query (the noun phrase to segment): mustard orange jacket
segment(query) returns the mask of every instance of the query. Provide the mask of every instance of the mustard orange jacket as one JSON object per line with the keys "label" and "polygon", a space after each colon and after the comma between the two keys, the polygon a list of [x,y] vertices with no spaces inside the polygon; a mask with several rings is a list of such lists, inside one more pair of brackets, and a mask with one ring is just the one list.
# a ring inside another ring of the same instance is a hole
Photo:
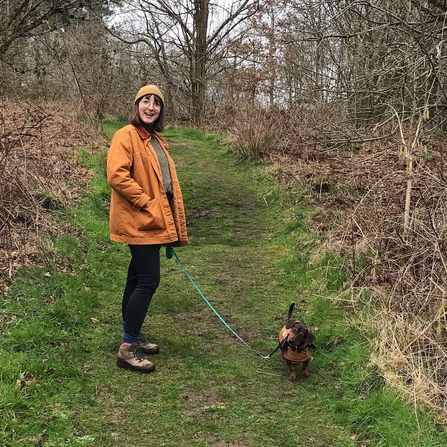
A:
{"label": "mustard orange jacket", "polygon": [[185,213],[182,195],[174,163],[168,153],[168,143],[158,135],[156,136],[168,159],[172,183],[173,200],[171,206],[163,187],[161,170],[158,158],[150,142],[151,135],[142,127],[137,127],[130,124],[117,131],[113,137],[107,155],[107,179],[112,189],[110,209],[110,236],[111,240],[128,244],[157,244],[173,246],[184,246],[188,244]]}

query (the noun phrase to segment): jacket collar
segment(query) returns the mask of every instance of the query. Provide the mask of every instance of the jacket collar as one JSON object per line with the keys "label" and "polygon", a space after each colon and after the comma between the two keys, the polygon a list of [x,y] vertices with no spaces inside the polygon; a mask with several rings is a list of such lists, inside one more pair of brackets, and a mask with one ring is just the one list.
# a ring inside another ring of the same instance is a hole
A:
{"label": "jacket collar", "polygon": [[150,135],[148,131],[141,125],[137,125],[139,126],[134,126],[137,131],[137,132],[139,135],[143,140],[148,139]]}
{"label": "jacket collar", "polygon": [[[148,139],[152,135],[141,125],[134,126],[135,128],[141,139],[142,138],[144,140]],[[166,143],[166,139],[165,141],[158,133],[154,132],[153,135],[160,141],[158,142]]]}

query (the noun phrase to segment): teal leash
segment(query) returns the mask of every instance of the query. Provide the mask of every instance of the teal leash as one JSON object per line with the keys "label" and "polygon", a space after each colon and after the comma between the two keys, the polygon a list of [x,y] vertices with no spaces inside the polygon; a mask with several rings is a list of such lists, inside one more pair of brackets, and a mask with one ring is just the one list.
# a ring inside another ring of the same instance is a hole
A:
{"label": "teal leash", "polygon": [[278,349],[280,345],[277,346],[272,353],[267,356],[263,356],[246,343],[226,322],[222,317],[216,310],[202,292],[194,281],[181,261],[177,254],[172,247],[166,247],[166,256],[169,260],[174,256],[185,274],[199,294],[208,306],[212,311],[232,334],[247,347],[257,355],[263,359],[269,359],[274,352]]}

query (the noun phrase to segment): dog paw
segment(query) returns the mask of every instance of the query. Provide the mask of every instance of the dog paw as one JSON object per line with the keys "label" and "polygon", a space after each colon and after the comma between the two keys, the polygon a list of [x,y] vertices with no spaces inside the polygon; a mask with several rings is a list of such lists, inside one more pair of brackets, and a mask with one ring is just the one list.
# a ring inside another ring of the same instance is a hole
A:
{"label": "dog paw", "polygon": [[307,370],[303,370],[302,373],[303,377],[308,378],[309,376],[309,372]]}

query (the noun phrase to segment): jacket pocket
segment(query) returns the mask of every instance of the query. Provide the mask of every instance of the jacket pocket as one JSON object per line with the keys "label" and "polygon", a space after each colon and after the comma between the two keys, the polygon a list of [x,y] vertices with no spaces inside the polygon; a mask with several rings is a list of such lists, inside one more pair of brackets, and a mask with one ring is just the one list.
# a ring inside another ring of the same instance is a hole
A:
{"label": "jacket pocket", "polygon": [[165,229],[164,220],[160,204],[158,199],[153,199],[148,206],[142,209],[136,214],[135,219],[135,226],[138,231],[144,231],[161,230]]}

